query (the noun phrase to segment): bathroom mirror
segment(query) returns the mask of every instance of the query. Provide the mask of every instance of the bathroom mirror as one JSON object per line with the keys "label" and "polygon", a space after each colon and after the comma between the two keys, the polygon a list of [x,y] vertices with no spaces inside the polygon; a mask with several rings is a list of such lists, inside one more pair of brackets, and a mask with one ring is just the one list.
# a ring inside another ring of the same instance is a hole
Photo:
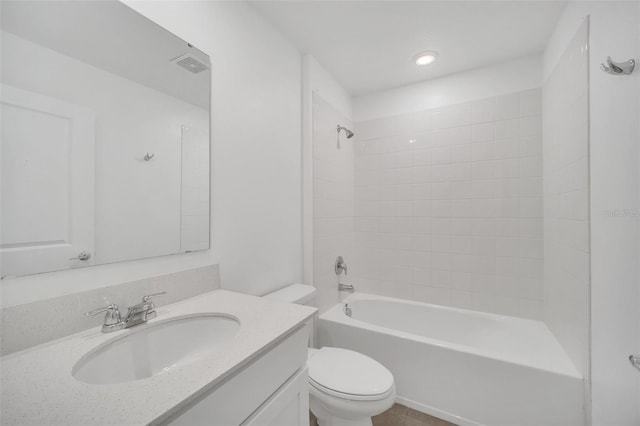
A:
{"label": "bathroom mirror", "polygon": [[3,1],[1,5],[1,224],[0,245],[3,277],[37,273],[209,249],[210,61],[206,54],[117,1]]}

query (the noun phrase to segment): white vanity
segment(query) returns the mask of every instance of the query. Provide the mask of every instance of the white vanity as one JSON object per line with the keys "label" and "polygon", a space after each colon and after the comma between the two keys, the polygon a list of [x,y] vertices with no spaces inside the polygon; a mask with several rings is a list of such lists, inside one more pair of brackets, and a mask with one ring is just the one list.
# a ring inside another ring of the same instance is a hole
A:
{"label": "white vanity", "polygon": [[6,425],[47,424],[98,424],[246,425],[300,426],[308,424],[307,349],[309,331],[305,325],[316,309],[221,290],[217,290],[157,309],[157,317],[144,324],[111,333],[102,333],[99,327],[3,357],[2,362],[2,422]]}

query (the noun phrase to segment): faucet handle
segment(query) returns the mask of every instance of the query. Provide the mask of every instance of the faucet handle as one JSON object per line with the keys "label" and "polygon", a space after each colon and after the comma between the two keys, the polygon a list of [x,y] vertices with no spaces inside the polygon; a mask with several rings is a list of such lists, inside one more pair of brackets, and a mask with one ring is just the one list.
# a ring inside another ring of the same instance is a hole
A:
{"label": "faucet handle", "polygon": [[87,312],[83,315],[86,317],[93,316],[103,312],[106,312],[102,328],[103,332],[108,332],[115,331],[122,328],[123,323],[121,317],[118,306],[115,304],[109,304],[107,306],[90,311]]}
{"label": "faucet handle", "polygon": [[347,276],[347,266],[342,256],[338,256],[335,261],[334,268],[336,275],[340,275],[343,271]]}
{"label": "faucet handle", "polygon": [[145,310],[144,317],[146,321],[155,318],[157,315],[155,305],[153,302],[152,297],[167,294],[165,290],[164,292],[161,292],[150,294],[143,296],[141,305],[143,305]]}
{"label": "faucet handle", "polygon": [[109,305],[90,311],[84,313],[84,316],[87,317],[94,316],[100,313],[105,312],[112,315],[118,313],[119,315],[119,310],[117,305],[115,304],[109,304]]}
{"label": "faucet handle", "polygon": [[153,297],[167,294],[167,292],[166,291],[162,291],[164,292],[160,292],[146,295],[143,296],[142,301],[144,303],[149,302],[152,298]]}

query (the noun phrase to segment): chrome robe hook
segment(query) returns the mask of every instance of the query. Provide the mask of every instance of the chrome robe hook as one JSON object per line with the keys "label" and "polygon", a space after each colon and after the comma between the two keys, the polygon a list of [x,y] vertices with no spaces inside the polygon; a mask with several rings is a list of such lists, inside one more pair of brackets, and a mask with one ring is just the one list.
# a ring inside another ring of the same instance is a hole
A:
{"label": "chrome robe hook", "polygon": [[633,71],[635,67],[635,59],[630,59],[625,62],[616,62],[611,59],[611,57],[607,57],[607,65],[601,62],[600,68],[604,71],[610,74],[615,75],[630,75]]}

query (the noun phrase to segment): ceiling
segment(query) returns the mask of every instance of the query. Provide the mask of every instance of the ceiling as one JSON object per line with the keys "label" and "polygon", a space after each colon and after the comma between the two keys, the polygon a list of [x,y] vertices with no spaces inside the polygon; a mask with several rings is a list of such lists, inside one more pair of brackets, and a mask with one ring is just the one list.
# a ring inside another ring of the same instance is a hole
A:
{"label": "ceiling", "polygon": [[[338,81],[350,93],[355,96],[417,82],[542,52],[565,5],[563,1],[311,1],[281,1],[259,0],[250,2],[257,10],[302,51],[313,55]],[[440,54],[437,62],[425,67],[417,67],[413,61],[414,54],[433,49]]]}
{"label": "ceiling", "polygon": [[209,109],[209,89],[210,71],[193,74],[176,65],[171,60],[187,53],[208,64],[209,58],[197,49],[189,46],[186,42],[119,2],[113,1],[2,1],[1,29],[63,54],[204,108]]}

